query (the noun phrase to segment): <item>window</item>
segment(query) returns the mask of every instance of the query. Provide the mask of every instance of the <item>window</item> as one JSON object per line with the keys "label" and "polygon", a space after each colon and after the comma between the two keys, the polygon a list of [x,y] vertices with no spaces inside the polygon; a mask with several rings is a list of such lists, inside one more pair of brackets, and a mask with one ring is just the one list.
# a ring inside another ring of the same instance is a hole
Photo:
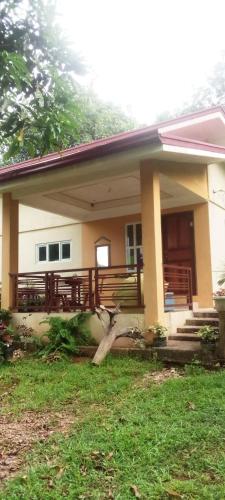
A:
{"label": "window", "polygon": [[46,246],[39,246],[38,249],[38,261],[46,261],[47,259],[47,250]]}
{"label": "window", "polygon": [[126,256],[127,264],[130,265],[140,263],[142,263],[143,259],[142,246],[142,227],[141,223],[135,223],[131,224],[127,224],[126,227]]}
{"label": "window", "polygon": [[64,241],[62,242],[54,242],[36,245],[36,261],[39,262],[51,262],[66,261],[70,260],[71,256],[71,242],[69,241]]}
{"label": "window", "polygon": [[48,260],[52,262],[60,260],[60,244],[58,243],[51,243],[53,244],[48,244]]}
{"label": "window", "polygon": [[97,245],[95,246],[96,256],[96,266],[99,267],[108,267],[110,264],[110,245]]}

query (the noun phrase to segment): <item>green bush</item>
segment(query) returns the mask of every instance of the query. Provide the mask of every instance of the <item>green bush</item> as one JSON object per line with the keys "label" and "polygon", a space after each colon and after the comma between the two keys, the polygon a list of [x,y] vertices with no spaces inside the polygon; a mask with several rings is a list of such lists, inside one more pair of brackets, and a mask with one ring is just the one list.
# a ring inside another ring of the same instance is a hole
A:
{"label": "green bush", "polygon": [[216,342],[217,339],[218,341],[218,329],[209,325],[204,325],[199,329],[198,334],[198,335],[204,343]]}
{"label": "green bush", "polygon": [[6,323],[7,325],[10,321],[12,317],[12,315],[10,311],[5,309],[0,309],[0,322],[2,323]]}
{"label": "green bush", "polygon": [[93,313],[85,312],[81,312],[68,320],[61,317],[50,317],[41,322],[44,323],[49,323],[49,331],[44,334],[43,337],[47,337],[48,342],[41,351],[41,354],[45,354],[47,355],[54,352],[60,352],[67,355],[79,353],[79,346],[84,345],[89,345],[94,343],[90,330],[87,323]]}

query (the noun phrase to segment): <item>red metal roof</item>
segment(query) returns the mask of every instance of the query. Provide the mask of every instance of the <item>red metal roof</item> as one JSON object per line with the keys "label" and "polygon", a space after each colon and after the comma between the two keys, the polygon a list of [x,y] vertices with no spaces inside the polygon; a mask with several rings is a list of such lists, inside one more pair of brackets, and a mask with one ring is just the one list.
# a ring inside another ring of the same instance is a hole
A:
{"label": "red metal roof", "polygon": [[[193,113],[156,124],[147,127],[120,133],[107,138],[94,141],[74,147],[69,148],[59,152],[51,153],[42,157],[39,157],[18,163],[9,165],[0,169],[0,182],[10,181],[9,180],[50,170],[79,163],[90,160],[97,159],[109,154],[116,153],[140,146],[145,145],[169,143],[169,140],[174,142],[176,140],[180,143],[180,138],[163,134],[158,135],[158,129],[164,126],[173,124],[199,117],[216,112],[221,112],[225,117],[224,107],[218,106],[209,109]],[[211,152],[213,147],[215,151],[225,152],[225,148],[219,147],[215,145],[211,145],[192,140],[187,142],[199,147],[205,145]]]}

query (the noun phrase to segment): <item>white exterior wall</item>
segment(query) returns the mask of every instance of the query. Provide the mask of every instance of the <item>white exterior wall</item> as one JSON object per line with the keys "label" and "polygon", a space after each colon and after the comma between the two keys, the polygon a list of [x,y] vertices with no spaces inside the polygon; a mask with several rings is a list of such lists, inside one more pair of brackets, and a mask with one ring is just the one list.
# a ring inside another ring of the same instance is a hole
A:
{"label": "white exterior wall", "polygon": [[209,197],[209,210],[210,232],[211,252],[213,283],[213,291],[218,287],[218,281],[225,272],[225,165],[219,164],[213,164],[208,167]]}
{"label": "white exterior wall", "polygon": [[[72,219],[67,218],[43,211],[20,205],[19,212],[19,272],[30,272],[60,269],[69,269],[82,267],[82,229],[81,224]],[[57,241],[71,241],[71,257],[70,261],[48,262],[41,263],[36,261],[36,245],[42,243],[56,242]],[[1,282],[2,264],[2,205],[0,199],[0,280]]]}

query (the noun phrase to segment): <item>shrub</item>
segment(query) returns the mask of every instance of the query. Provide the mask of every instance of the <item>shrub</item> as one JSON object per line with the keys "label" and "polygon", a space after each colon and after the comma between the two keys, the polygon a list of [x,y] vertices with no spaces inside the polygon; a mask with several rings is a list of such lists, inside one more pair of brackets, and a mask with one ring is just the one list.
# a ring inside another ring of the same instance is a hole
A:
{"label": "shrub", "polygon": [[156,339],[160,338],[162,339],[166,337],[167,333],[167,328],[158,323],[153,324],[155,325],[149,326],[148,330],[153,332]]}
{"label": "shrub", "polygon": [[87,345],[91,343],[93,346],[94,341],[92,338],[90,330],[86,323],[92,314],[87,312],[81,312],[76,315],[68,320],[61,317],[49,317],[40,323],[49,323],[49,331],[44,334],[43,337],[47,337],[48,341],[47,345],[41,350],[41,354],[49,354],[57,351],[63,353],[67,355],[72,354],[77,354],[79,351],[79,345]]}
{"label": "shrub", "polygon": [[0,309],[0,322],[3,323],[8,324],[10,321],[12,317],[12,315],[10,311],[5,309]]}
{"label": "shrub", "polygon": [[0,309],[0,362],[1,362],[7,359],[11,350],[12,342],[13,342],[12,338],[12,334],[13,332],[12,328],[8,326],[12,316],[10,311],[5,309]]}
{"label": "shrub", "polygon": [[198,334],[198,335],[204,343],[216,342],[216,341],[218,338],[218,333],[217,329],[211,326],[207,325],[204,325],[199,329]]}

